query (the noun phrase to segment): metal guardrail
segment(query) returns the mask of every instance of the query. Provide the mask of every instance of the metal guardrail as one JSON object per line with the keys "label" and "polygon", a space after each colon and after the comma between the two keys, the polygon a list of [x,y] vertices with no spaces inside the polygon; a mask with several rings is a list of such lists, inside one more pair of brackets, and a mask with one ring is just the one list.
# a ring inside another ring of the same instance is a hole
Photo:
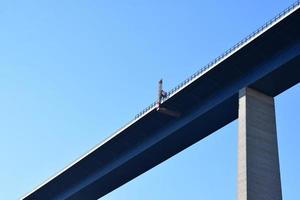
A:
{"label": "metal guardrail", "polygon": [[[192,75],[175,87],[168,92],[167,91],[167,95],[164,99],[164,101],[168,99],[171,96],[182,88],[187,85],[201,76],[204,72],[213,67],[219,62],[225,58],[229,55],[252,39],[265,30],[292,11],[297,7],[300,5],[300,0],[297,0],[297,1],[277,15],[269,21],[255,31],[250,34],[242,40],[237,43],[232,47],[219,56],[209,63],[203,67],[198,71]],[[117,130],[115,133],[119,131],[131,123],[144,115],[149,111],[155,108],[157,104],[157,101],[155,101],[135,116],[135,118]]]}

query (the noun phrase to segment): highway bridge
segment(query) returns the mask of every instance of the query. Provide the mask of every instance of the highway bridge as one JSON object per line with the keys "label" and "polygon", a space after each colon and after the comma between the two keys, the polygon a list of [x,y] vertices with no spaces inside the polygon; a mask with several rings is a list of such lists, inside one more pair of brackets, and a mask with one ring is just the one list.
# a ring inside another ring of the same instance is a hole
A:
{"label": "highway bridge", "polygon": [[300,1],[297,1],[273,19],[244,39],[172,90],[162,99],[161,107],[178,112],[180,116],[176,117],[157,111],[157,102],[155,102],[139,114],[128,124],[76,161],[56,175],[22,198],[26,200],[46,199],[98,199],[197,142],[237,119],[239,120],[238,159],[238,181],[237,196],[238,200],[282,199],[275,116],[274,97],[299,83],[300,77]]}

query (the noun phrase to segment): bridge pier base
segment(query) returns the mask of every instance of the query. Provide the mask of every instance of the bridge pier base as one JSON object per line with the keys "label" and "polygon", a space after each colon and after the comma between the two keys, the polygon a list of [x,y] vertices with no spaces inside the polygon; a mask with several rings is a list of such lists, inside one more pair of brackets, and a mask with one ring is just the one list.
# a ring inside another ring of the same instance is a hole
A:
{"label": "bridge pier base", "polygon": [[274,99],[258,91],[248,88],[243,88],[239,94],[239,103],[238,152],[238,200],[282,200],[282,196],[280,174],[278,150],[276,126]]}

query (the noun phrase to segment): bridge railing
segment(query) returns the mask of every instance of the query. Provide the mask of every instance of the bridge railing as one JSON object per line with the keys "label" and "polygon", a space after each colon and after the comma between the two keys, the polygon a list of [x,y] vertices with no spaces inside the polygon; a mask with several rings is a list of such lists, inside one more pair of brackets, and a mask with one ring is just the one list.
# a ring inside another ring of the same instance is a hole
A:
{"label": "bridge railing", "polygon": [[[219,63],[232,54],[238,49],[245,45],[260,34],[266,30],[281,19],[296,9],[300,6],[300,0],[297,0],[297,1],[277,15],[259,28],[237,43],[232,47],[219,56],[196,72],[168,92],[167,91],[167,95],[164,99],[164,101],[166,100],[178,91],[198,78],[202,75],[207,71],[212,68],[218,63]],[[122,127],[118,129],[115,133],[119,132],[119,131],[144,115],[156,107],[157,103],[157,101],[154,102],[139,113],[129,122]]]}

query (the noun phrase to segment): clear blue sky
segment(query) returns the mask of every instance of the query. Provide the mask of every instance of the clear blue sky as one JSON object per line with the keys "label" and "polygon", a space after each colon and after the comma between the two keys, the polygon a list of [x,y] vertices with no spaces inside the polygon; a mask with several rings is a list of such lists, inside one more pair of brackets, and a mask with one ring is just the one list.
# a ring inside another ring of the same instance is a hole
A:
{"label": "clear blue sky", "polygon": [[[291,4],[294,0],[256,0],[251,1],[229,0],[220,1],[216,0],[203,1],[191,0],[184,1],[174,0],[157,1],[131,0],[126,1],[56,0],[42,1],[0,0],[0,159],[0,200],[16,199],[30,191],[103,140],[131,119],[141,110],[156,99],[157,80],[164,77],[166,89],[170,89],[180,82]],[[237,155],[237,122],[235,121],[217,132],[103,198],[107,200],[199,199],[208,200],[224,199],[229,200],[236,199]],[[300,86],[298,85],[276,98],[277,117],[283,193],[286,200],[300,199],[299,189],[300,183],[300,158],[299,154],[300,138],[299,124],[300,120]]]}

